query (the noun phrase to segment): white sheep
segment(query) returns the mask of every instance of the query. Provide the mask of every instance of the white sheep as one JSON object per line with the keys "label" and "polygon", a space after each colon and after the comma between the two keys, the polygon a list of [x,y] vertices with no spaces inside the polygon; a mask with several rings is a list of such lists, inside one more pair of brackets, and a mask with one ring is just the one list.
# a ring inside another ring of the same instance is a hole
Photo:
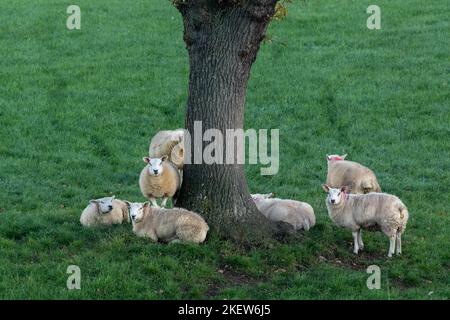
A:
{"label": "white sheep", "polygon": [[129,221],[128,213],[128,209],[126,204],[123,200],[115,199],[115,195],[111,197],[106,197],[98,199],[90,200],[89,204],[83,211],[80,218],[80,223],[84,226],[88,227],[98,225],[103,225],[120,224],[125,221]]}
{"label": "white sheep", "polygon": [[159,131],[151,140],[149,148],[149,157],[154,158],[159,158],[167,154],[169,160],[173,162],[177,167],[178,169],[182,170],[184,163],[184,129],[177,129],[175,130],[167,130]]}
{"label": "white sheep", "polygon": [[153,206],[158,207],[156,199],[163,198],[161,205],[163,207],[165,206],[168,198],[173,197],[176,202],[176,194],[180,187],[180,174],[176,166],[167,158],[169,157],[165,155],[160,158],[154,158],[144,157],[143,159],[147,166],[145,166],[141,172],[139,182],[140,188],[143,195],[150,200]]}
{"label": "white sheep", "polygon": [[352,194],[347,193],[347,187],[333,188],[325,184],[321,187],[328,193],[326,204],[330,218],[337,225],[351,230],[354,241],[354,253],[358,254],[359,249],[363,249],[364,245],[362,240],[361,229],[380,230],[389,237],[390,243],[388,257],[391,257],[394,252],[401,255],[401,235],[405,230],[409,215],[406,207],[400,199],[396,196],[384,193]]}
{"label": "white sheep", "polygon": [[300,230],[302,229],[307,231],[314,226],[316,221],[313,208],[307,203],[293,200],[289,200],[274,198],[272,193],[268,194],[253,194],[251,195],[259,211],[270,220],[275,222],[282,221],[291,224],[295,230]]}
{"label": "white sheep", "polygon": [[182,172],[182,171],[184,164],[184,140],[182,140],[182,141],[175,145],[172,149],[170,153],[169,160],[170,160],[176,165],[178,169]]}
{"label": "white sheep", "polygon": [[130,211],[130,215],[133,226],[133,232],[138,236],[143,237],[147,237],[156,242],[159,240],[166,242],[182,242],[201,243],[205,241],[209,227],[201,216],[194,212],[179,208],[168,209],[164,208],[149,207],[148,203],[127,203]]}
{"label": "white sheep", "polygon": [[344,160],[347,155],[327,155],[328,171],[326,184],[334,188],[338,188],[345,185],[349,187],[351,193],[359,194],[363,194],[371,192],[381,192],[381,188],[373,171],[366,167],[356,162]]}

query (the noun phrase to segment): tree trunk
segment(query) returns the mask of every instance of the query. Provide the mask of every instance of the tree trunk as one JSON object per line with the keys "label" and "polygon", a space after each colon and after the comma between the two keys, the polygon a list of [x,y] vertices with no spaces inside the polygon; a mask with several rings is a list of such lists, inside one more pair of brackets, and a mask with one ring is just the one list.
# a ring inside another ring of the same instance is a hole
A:
{"label": "tree trunk", "polygon": [[[268,24],[274,12],[276,0],[235,1],[211,0],[179,0],[176,4],[183,17],[184,27],[184,39],[189,55],[190,70],[189,91],[186,114],[186,128],[194,141],[194,121],[202,121],[202,133],[211,128],[221,130],[225,144],[226,129],[243,129],[245,96],[251,67],[255,59]],[[194,164],[193,155],[190,163],[184,166],[182,188],[176,205],[199,212],[204,216],[210,226],[222,236],[239,240],[249,240],[268,235],[271,225],[257,209],[250,196],[244,172],[244,166],[240,164]],[[204,141],[202,150],[209,143]]]}

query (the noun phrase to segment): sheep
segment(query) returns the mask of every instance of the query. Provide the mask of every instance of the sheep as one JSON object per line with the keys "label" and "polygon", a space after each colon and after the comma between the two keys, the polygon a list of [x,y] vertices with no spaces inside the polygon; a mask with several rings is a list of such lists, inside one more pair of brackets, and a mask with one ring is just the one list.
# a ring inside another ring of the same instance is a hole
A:
{"label": "sheep", "polygon": [[293,200],[289,200],[274,198],[272,193],[268,194],[252,194],[251,196],[260,212],[270,220],[275,222],[282,221],[292,225],[296,231],[302,229],[307,231],[314,226],[316,221],[313,208],[307,203]]}
{"label": "sheep", "polygon": [[105,197],[103,198],[90,200],[89,204],[83,211],[80,218],[80,223],[84,226],[89,227],[97,225],[103,225],[120,224],[125,221],[129,222],[128,209],[124,201],[115,198],[115,196],[110,197]]}
{"label": "sheep", "polygon": [[157,198],[164,198],[160,206],[165,207],[168,198],[172,196],[175,204],[176,198],[176,194],[180,187],[180,173],[174,164],[169,160],[167,155],[165,155],[160,158],[154,158],[144,157],[143,159],[147,166],[145,166],[141,172],[139,182],[140,188],[143,195],[150,200],[153,206],[157,207],[158,205],[156,201]]}
{"label": "sheep", "polygon": [[349,187],[351,193],[360,194],[365,194],[371,192],[381,192],[381,188],[373,171],[366,167],[358,163],[345,160],[347,154],[341,156],[337,155],[327,155],[328,169],[326,184],[334,188],[338,188],[344,185]]}
{"label": "sheep", "polygon": [[181,141],[172,148],[169,159],[170,160],[176,165],[178,169],[182,172],[182,171],[184,164],[184,141]]}
{"label": "sheep", "polygon": [[401,235],[405,230],[409,215],[407,208],[399,198],[393,195],[382,193],[354,194],[348,194],[348,188],[344,186],[340,188],[333,188],[325,184],[321,187],[328,193],[326,204],[330,218],[338,226],[351,230],[354,241],[354,248],[353,252],[357,255],[359,250],[364,248],[361,233],[362,229],[373,230],[371,231],[380,230],[389,237],[390,243],[388,257],[392,257],[393,253],[401,254]]}
{"label": "sheep", "polygon": [[175,208],[171,209],[150,207],[148,203],[127,203],[130,211],[130,215],[133,227],[133,231],[137,236],[149,238],[157,243],[158,240],[170,243],[179,242],[201,243],[205,241],[209,227],[202,217],[196,213],[182,208]]}
{"label": "sheep", "polygon": [[151,140],[149,148],[149,157],[154,158],[158,158],[167,155],[169,160],[175,164],[179,170],[182,170],[184,163],[184,129],[178,129],[176,130],[166,130],[158,132]]}

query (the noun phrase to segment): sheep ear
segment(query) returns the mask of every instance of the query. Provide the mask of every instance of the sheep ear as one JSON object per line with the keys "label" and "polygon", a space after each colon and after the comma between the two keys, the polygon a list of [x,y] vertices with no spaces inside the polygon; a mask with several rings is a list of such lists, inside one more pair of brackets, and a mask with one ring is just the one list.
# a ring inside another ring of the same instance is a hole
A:
{"label": "sheep ear", "polygon": [[89,202],[89,203],[93,203],[97,204],[99,202],[97,200],[93,199],[92,198]]}
{"label": "sheep ear", "polygon": [[330,188],[327,184],[322,184],[322,187],[325,192],[328,193]]}
{"label": "sheep ear", "polygon": [[143,205],[143,207],[144,209],[148,207],[149,206],[149,202],[145,202]]}
{"label": "sheep ear", "polygon": [[326,156],[327,160],[328,161],[332,160],[331,159],[330,155],[327,154]]}
{"label": "sheep ear", "polygon": [[163,155],[161,158],[161,162],[162,160],[163,162],[167,160],[168,158],[168,156],[167,155]]}
{"label": "sheep ear", "polygon": [[346,158],[348,154],[345,154],[341,156],[342,160],[346,160],[344,159]]}
{"label": "sheep ear", "polygon": [[274,193],[269,193],[268,198],[273,198],[275,196]]}
{"label": "sheep ear", "polygon": [[150,158],[148,157],[143,157],[143,161],[148,164],[150,162]]}
{"label": "sheep ear", "polygon": [[130,202],[129,202],[125,200],[124,202],[129,209],[130,207]]}
{"label": "sheep ear", "polygon": [[348,193],[350,191],[350,187],[346,186],[342,186],[341,188],[341,192]]}
{"label": "sheep ear", "polygon": [[114,200],[115,199],[115,195],[114,194],[111,198]]}

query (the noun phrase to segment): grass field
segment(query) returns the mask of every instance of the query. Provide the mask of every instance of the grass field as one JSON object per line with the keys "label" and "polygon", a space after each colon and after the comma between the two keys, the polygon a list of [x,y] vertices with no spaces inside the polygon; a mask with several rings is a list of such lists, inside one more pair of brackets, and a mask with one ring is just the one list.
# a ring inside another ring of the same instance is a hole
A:
{"label": "grass field", "polygon": [[[183,127],[189,66],[182,38],[182,20],[170,1],[96,1],[78,0],[82,15],[81,31],[66,30],[66,0],[26,1],[0,1],[0,204],[0,299],[177,299],[181,298],[334,299],[448,299],[450,295],[450,109],[449,8],[447,0],[377,0],[382,12],[382,30],[368,30],[366,8],[372,1],[293,1],[286,20],[273,22],[269,30],[271,40],[263,45],[252,71],[246,102],[246,128],[280,128],[280,174],[271,177],[259,175],[259,166],[248,166],[246,170],[251,192],[275,192],[279,197],[305,200],[315,207],[317,226],[296,239],[267,248],[244,249],[212,235],[204,245],[163,245],[136,238],[128,225],[109,228],[82,229],[78,218],[89,199],[109,194],[133,201],[143,201],[137,182],[150,137],[159,130]],[[327,216],[321,184],[326,176],[325,153],[349,153],[349,158],[371,167],[377,174],[384,191],[398,195],[410,209],[410,220],[403,238],[403,256],[387,260],[388,239],[380,233],[364,233],[366,249],[360,256],[351,253],[351,233],[334,226]],[[67,290],[68,265],[80,265],[82,275],[81,290]],[[381,290],[368,290],[366,268],[373,264],[381,267]]]}

